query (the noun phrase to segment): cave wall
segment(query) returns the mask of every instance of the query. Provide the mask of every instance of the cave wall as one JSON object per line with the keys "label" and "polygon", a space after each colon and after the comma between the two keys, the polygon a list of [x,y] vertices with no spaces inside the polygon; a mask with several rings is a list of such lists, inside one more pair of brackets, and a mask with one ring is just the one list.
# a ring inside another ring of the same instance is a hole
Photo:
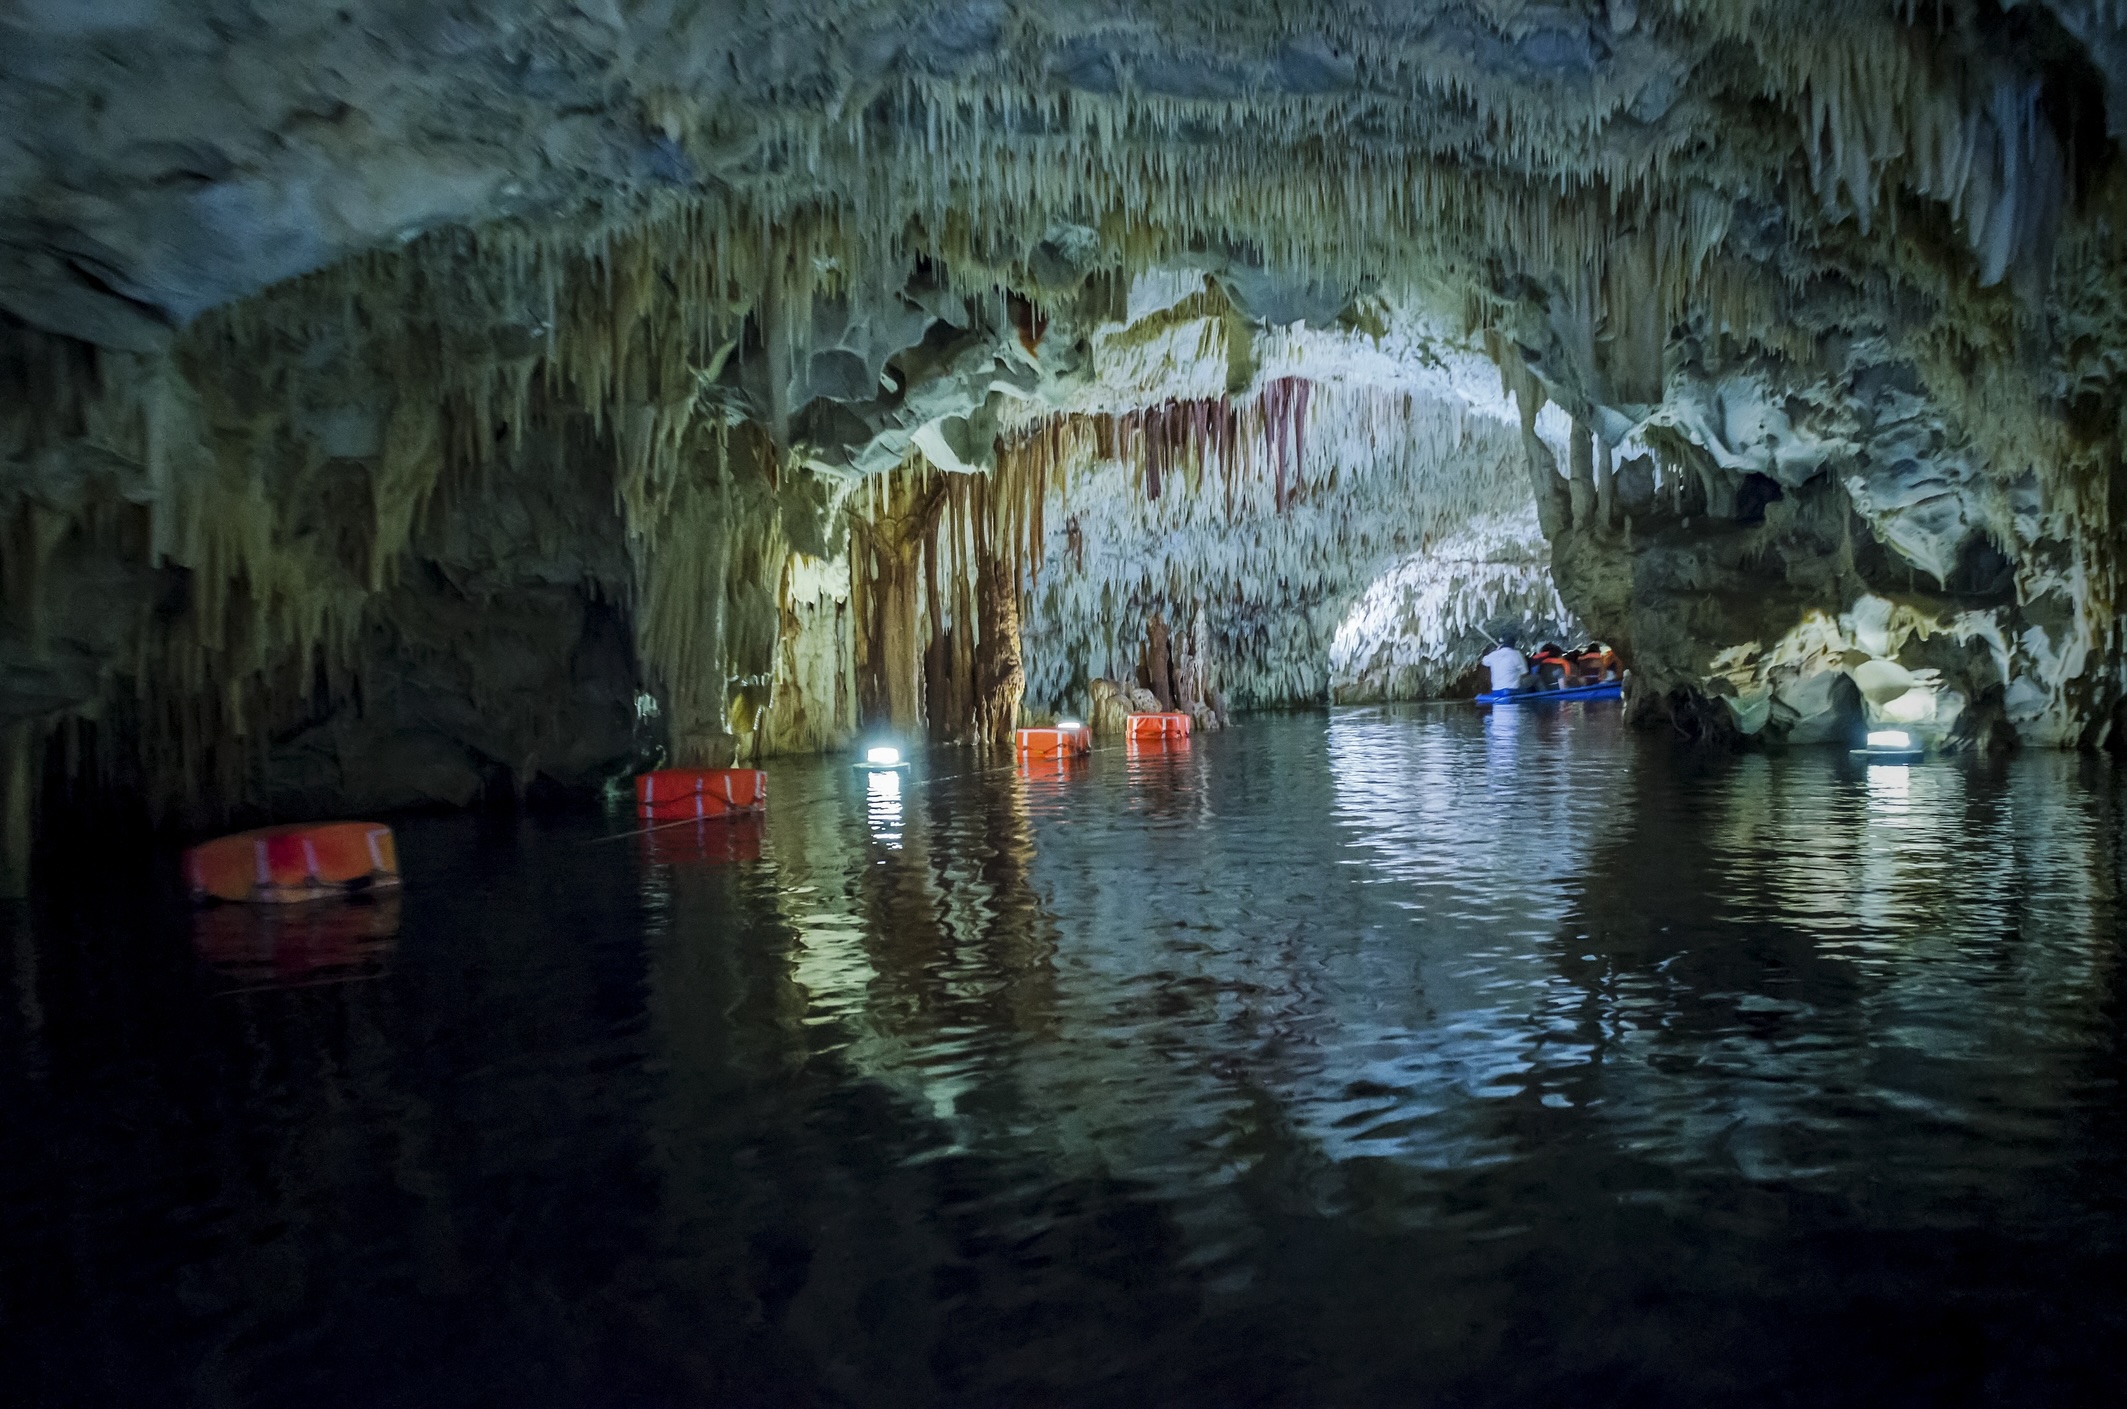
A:
{"label": "cave wall", "polygon": [[[1604,500],[1574,502],[1571,476],[1552,476],[1553,568],[1564,597],[1599,631],[1626,643],[1635,667],[1630,709],[1643,720],[1667,719],[1687,733],[1808,743],[1850,739],[1862,724],[1905,728],[1938,747],[2104,744],[2122,695],[2118,639],[2119,481],[2105,456],[2077,471],[2063,421],[2038,428],[2059,439],[2012,477],[1937,405],[1917,395],[1912,368],[1851,358],[1842,373],[1783,397],[1762,362],[1750,383],[1724,397],[1729,440],[1646,424],[1629,440]],[[1766,439],[1809,447],[1784,465],[1772,458]],[[1779,424],[1755,444],[1733,427]]]}
{"label": "cave wall", "polygon": [[587,791],[653,757],[726,759],[751,750],[759,718],[745,691],[766,699],[782,624],[776,583],[792,545],[837,552],[834,492],[743,425],[614,420],[555,390],[551,360],[520,330],[445,325],[448,303],[384,286],[380,301],[421,310],[428,322],[317,317],[320,290],[296,289],[256,327],[235,318],[202,323],[168,356],[95,350],[15,325],[4,328],[12,469],[0,508],[11,537],[0,722],[55,771],[53,795],[123,792],[153,815],[184,823]]}
{"label": "cave wall", "polygon": [[[419,516],[389,585],[365,602],[359,629],[340,669],[344,686],[315,693],[299,721],[275,716],[267,725],[261,800],[271,814],[295,817],[583,792],[628,772],[657,739],[639,736],[635,697],[646,688],[629,615],[632,568],[609,477],[595,471],[601,462],[586,426],[534,429],[483,474],[454,474],[439,486]],[[353,485],[364,472],[350,464],[340,471]]]}

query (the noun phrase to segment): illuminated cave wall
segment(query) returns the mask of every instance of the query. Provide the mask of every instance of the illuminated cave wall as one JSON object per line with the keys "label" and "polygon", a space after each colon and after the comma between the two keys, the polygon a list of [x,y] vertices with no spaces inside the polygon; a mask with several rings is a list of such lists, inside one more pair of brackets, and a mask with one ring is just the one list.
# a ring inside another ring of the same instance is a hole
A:
{"label": "illuminated cave wall", "polygon": [[[1102,455],[1102,429],[1067,420],[1056,432],[1066,469],[1043,503],[1046,552],[1030,587],[1024,633],[1029,701],[1039,709],[1084,711],[1091,678],[1135,680],[1149,619],[1156,614],[1204,659],[1213,683],[1232,709],[1318,703],[1328,699],[1331,636],[1360,592],[1399,558],[1428,553],[1477,513],[1507,511],[1530,501],[1517,433],[1461,404],[1361,386],[1272,381],[1255,402],[1233,410],[1217,402],[1178,403],[1122,427],[1120,455]],[[1146,452],[1148,438],[1169,437],[1166,455]],[[1263,399],[1286,401],[1281,414],[1264,412]]]}
{"label": "illuminated cave wall", "polygon": [[1399,561],[1371,583],[1338,624],[1327,652],[1331,699],[1342,705],[1439,698],[1483,680],[1477,664],[1508,633],[1515,633],[1525,651],[1548,639],[1570,647],[1583,643],[1588,633],[1561,599],[1551,575],[1549,549],[1531,504],[1516,512],[1481,514]]}

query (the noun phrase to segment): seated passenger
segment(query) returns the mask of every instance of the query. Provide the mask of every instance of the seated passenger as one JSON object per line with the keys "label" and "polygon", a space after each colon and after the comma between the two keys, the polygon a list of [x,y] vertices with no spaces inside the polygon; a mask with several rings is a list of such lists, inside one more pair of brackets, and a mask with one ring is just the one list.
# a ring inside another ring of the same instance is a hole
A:
{"label": "seated passenger", "polygon": [[1547,642],[1540,646],[1531,658],[1539,688],[1548,689],[1562,688],[1570,674],[1571,666],[1560,647],[1554,642]]}
{"label": "seated passenger", "polygon": [[1516,647],[1513,637],[1509,636],[1497,643],[1496,649],[1482,658],[1480,663],[1490,671],[1493,692],[1514,693],[1530,688],[1528,662]]}

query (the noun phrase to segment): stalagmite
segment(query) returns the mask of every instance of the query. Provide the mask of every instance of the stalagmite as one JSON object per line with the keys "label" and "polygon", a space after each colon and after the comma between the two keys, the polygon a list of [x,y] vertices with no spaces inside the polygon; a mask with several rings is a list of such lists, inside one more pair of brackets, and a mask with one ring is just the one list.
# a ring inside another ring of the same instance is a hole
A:
{"label": "stalagmite", "polygon": [[1168,629],[1161,614],[1155,611],[1147,622],[1143,672],[1145,682],[1164,712],[1175,708],[1175,699]]}

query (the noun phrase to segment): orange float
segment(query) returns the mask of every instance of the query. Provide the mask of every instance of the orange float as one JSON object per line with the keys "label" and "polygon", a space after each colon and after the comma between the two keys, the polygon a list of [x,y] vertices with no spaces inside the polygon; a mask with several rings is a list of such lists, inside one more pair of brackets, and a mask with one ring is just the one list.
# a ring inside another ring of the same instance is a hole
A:
{"label": "orange float", "polygon": [[740,815],[761,811],[766,805],[766,773],[756,770],[724,769],[669,769],[639,775],[635,781],[638,816],[650,821],[672,821]]}
{"label": "orange float", "polygon": [[1083,723],[1034,728],[1023,728],[1015,731],[1015,747],[1017,758],[1023,763],[1070,759],[1086,756],[1091,751],[1091,732]]}
{"label": "orange float", "polygon": [[1129,714],[1127,737],[1130,742],[1137,743],[1190,737],[1192,729],[1191,715],[1179,712]]}
{"label": "orange float", "polygon": [[195,901],[218,900],[261,903],[294,903],[345,895],[357,890],[398,886],[400,878],[393,833],[389,827],[364,821],[272,827],[220,838],[189,849],[184,858],[185,875]]}

